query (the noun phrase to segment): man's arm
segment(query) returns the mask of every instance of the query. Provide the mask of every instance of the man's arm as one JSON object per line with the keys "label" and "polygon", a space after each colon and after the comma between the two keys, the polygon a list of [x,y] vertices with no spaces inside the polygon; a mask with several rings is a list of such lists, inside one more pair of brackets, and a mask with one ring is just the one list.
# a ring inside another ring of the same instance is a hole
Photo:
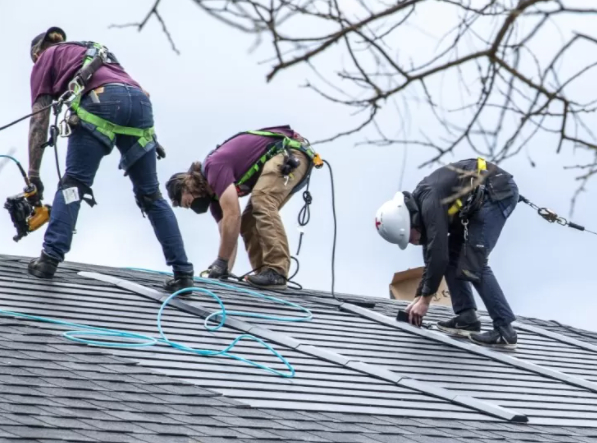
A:
{"label": "man's arm", "polygon": [[421,204],[421,211],[422,217],[425,227],[426,240],[425,245],[426,250],[424,278],[422,282],[421,295],[425,297],[434,295],[437,291],[446,271],[449,262],[448,241],[448,226],[449,222],[448,217],[447,210],[434,195],[431,193],[426,196]]}
{"label": "man's arm", "polygon": [[220,225],[221,239],[218,258],[226,260],[233,260],[240,230],[241,220],[240,205],[236,188],[233,183],[226,188],[219,200],[223,213],[223,217],[219,224]]}
{"label": "man's arm", "polygon": [[[49,120],[51,107],[31,117],[30,121],[29,138],[29,177],[39,177],[39,173],[43,156],[44,150],[41,146],[47,141]],[[34,103],[32,111],[36,112],[52,103],[53,99],[50,95],[40,95]]]}
{"label": "man's arm", "polygon": [[[238,240],[237,240],[234,246],[233,252],[232,253],[228,261],[228,272],[232,272],[234,266],[237,253],[238,245]],[[219,233],[220,231],[220,235],[222,238],[222,233],[223,219],[218,222]]]}

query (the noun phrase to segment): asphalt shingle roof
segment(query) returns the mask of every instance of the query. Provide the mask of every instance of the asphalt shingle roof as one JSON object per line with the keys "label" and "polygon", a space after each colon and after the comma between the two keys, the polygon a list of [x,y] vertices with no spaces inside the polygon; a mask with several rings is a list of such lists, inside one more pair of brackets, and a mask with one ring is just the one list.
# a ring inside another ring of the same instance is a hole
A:
{"label": "asphalt shingle roof", "polygon": [[[218,309],[209,297],[192,297],[167,310],[163,325],[170,339],[205,349],[222,349],[245,329],[268,342],[294,365],[297,377],[288,380],[230,359],[201,357],[164,346],[125,349],[86,346],[61,338],[64,327],[0,316],[0,442],[233,442],[498,442],[597,442],[597,382],[596,355],[590,348],[597,345],[589,333],[531,319],[519,319],[520,346],[502,358],[495,350],[486,355],[467,342],[446,340],[435,331],[412,330],[393,321],[400,302],[380,298],[372,311],[352,306],[370,298],[343,295],[334,300],[326,293],[290,290],[279,296],[309,308],[315,316],[310,323],[282,323],[259,319],[240,318],[214,333],[206,331],[196,313]],[[26,274],[26,258],[0,256],[0,309],[158,336],[155,325],[159,304],[150,296],[166,297],[158,290],[162,277],[121,269],[64,263],[53,281],[36,280]],[[229,309],[285,315],[297,314],[290,308],[225,290],[215,289]],[[244,341],[239,343],[237,353],[280,370],[285,367],[256,342]],[[145,286],[145,296],[78,272],[92,272]],[[447,308],[433,308],[430,320],[444,318],[451,313]],[[528,417],[528,423],[516,423],[503,419],[511,412]],[[588,346],[577,345],[561,336],[577,339]]]}

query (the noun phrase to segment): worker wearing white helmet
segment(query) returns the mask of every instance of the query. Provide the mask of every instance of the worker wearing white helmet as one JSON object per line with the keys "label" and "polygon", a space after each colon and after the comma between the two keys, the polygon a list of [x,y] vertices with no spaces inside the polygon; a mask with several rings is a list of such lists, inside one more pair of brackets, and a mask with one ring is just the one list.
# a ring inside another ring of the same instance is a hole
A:
{"label": "worker wearing white helmet", "polygon": [[[445,276],[456,318],[438,322],[438,328],[445,332],[469,337],[475,343],[488,346],[515,347],[517,340],[517,334],[511,325],[515,317],[488,263],[488,256],[495,246],[504,225],[518,202],[518,189],[511,175],[497,166],[482,159],[467,159],[439,168],[419,183],[413,193],[399,191],[392,199],[381,206],[376,215],[376,227],[380,235],[387,241],[405,249],[409,243],[423,246],[425,270],[414,301],[407,308],[410,323],[420,326],[433,296],[438,290],[441,280]],[[481,333],[481,324],[476,313],[477,309],[471,288],[471,282],[482,299],[493,322],[494,330]]]}

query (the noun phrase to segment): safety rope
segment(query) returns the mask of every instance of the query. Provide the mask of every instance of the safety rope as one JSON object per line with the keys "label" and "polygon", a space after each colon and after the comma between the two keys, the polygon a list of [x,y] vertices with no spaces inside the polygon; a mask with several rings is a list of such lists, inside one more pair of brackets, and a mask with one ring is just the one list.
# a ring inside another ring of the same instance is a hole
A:
{"label": "safety rope", "polygon": [[[185,288],[171,294],[162,304],[157,315],[157,328],[161,338],[152,337],[148,335],[70,322],[62,320],[32,315],[6,310],[0,310],[0,315],[77,328],[77,330],[64,332],[63,336],[71,341],[96,346],[116,348],[134,348],[149,347],[161,344],[170,346],[181,351],[187,352],[206,357],[224,357],[236,360],[284,378],[293,378],[295,374],[295,369],[285,358],[270,345],[259,338],[249,334],[242,334],[238,336],[227,346],[223,349],[218,351],[194,348],[171,340],[167,337],[162,326],[162,315],[170,301],[182,294],[189,293],[201,293],[210,296],[218,303],[220,310],[213,313],[204,319],[204,327],[212,333],[218,330],[224,325],[228,315],[292,322],[310,321],[312,317],[311,311],[297,304],[219,282],[195,277],[196,281],[213,284],[224,288],[278,302],[300,309],[308,315],[299,317],[292,317],[270,316],[263,314],[248,312],[226,310],[223,302],[215,293],[205,288],[193,287]],[[270,352],[286,367],[288,371],[280,371],[268,366],[240,356],[230,352],[241,340],[251,340],[260,344]],[[123,338],[127,342],[105,341],[83,337]],[[159,274],[172,274],[142,269],[135,269],[141,271]],[[209,322],[217,322],[219,318],[219,322],[214,326],[210,326]]]}
{"label": "safety rope", "polygon": [[597,236],[597,232],[592,231],[587,229],[583,226],[567,220],[548,208],[540,207],[525,197],[519,194],[519,201],[521,201],[537,211],[537,212],[542,218],[551,223],[556,223],[562,226],[567,226],[574,229],[592,234]]}
{"label": "safety rope", "polygon": [[[326,160],[321,160],[328,168],[330,174],[331,192],[332,203],[333,225],[334,230],[332,246],[331,269],[331,292],[332,298],[336,299],[335,290],[335,262],[337,238],[337,219],[335,203],[335,189],[333,171],[330,163]],[[299,255],[301,249],[303,237],[305,232],[304,228],[310,221],[311,217],[310,206],[313,202],[313,198],[309,190],[311,177],[309,176],[306,187],[306,189],[303,193],[303,198],[304,204],[298,214],[297,221],[299,228],[299,240],[296,255],[297,256]],[[297,270],[293,276],[294,277],[298,273],[299,265],[298,257],[292,257],[297,263]]]}
{"label": "safety rope", "polygon": [[7,129],[13,126],[22,121],[26,120],[26,119],[45,111],[54,105],[50,104],[32,113],[28,114],[13,121],[1,127],[0,126],[0,131]]}

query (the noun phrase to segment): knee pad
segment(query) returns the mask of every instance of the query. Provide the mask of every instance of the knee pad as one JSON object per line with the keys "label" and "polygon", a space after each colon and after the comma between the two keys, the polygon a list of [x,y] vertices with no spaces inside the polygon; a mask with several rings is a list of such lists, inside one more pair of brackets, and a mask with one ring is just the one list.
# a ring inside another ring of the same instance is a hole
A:
{"label": "knee pad", "polygon": [[135,199],[138,206],[141,210],[143,214],[144,214],[154,206],[156,201],[160,200],[163,198],[161,193],[158,189],[155,193],[151,194],[145,194],[135,193]]}
{"label": "knee pad", "polygon": [[91,188],[77,179],[67,174],[61,178],[60,189],[63,193],[67,204],[79,201],[85,201],[91,207],[97,204]]}

